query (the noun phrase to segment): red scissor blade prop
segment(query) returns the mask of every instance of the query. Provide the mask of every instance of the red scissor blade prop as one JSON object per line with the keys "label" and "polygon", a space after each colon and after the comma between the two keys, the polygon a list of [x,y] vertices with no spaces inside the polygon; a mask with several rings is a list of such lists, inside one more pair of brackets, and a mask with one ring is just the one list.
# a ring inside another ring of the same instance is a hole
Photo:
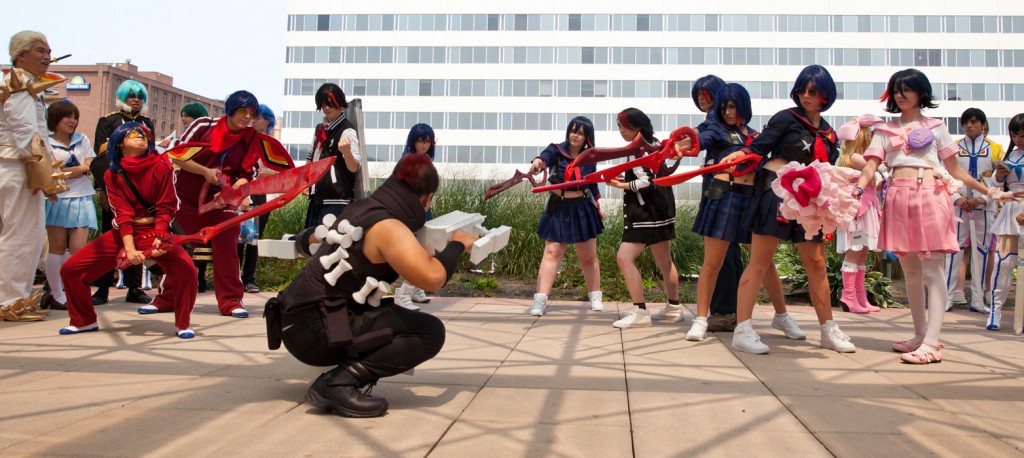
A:
{"label": "red scissor blade prop", "polygon": [[755,164],[761,159],[760,155],[750,153],[732,161],[723,162],[709,166],[678,174],[654,179],[654,183],[659,186],[667,187],[684,182],[701,175],[720,172],[728,169],[732,167],[748,163]]}
{"label": "red scissor blade prop", "polygon": [[208,191],[209,182],[205,182],[201,190],[199,199],[201,203],[198,212],[202,214],[218,208],[218,204],[224,207],[237,207],[244,200],[252,195],[284,193],[303,183],[307,176],[317,175],[322,177],[329,171],[332,164],[322,159],[299,167],[285,170],[272,175],[260,178],[245,184],[236,189],[232,188],[223,174],[219,175],[221,190],[219,195],[209,202],[204,202]]}
{"label": "red scissor blade prop", "polygon": [[[180,236],[171,235],[168,240],[163,240],[160,249],[166,249],[176,245],[195,242],[207,243],[219,233],[230,227],[237,226],[246,220],[268,213],[287,204],[300,194],[305,189],[313,185],[323,177],[334,163],[337,157],[332,156],[310,164],[324,163],[326,166],[321,166],[306,168],[306,166],[281,172],[283,174],[304,169],[301,181],[282,195],[252,209],[213,226],[205,227],[195,234]],[[126,260],[123,250],[118,256],[117,269],[123,269],[132,265]],[[151,248],[144,251],[143,254],[147,259],[155,249]]]}
{"label": "red scissor blade prop", "polygon": [[528,180],[533,187],[541,186],[547,179],[547,170],[543,169],[543,178],[540,180],[534,180],[531,174],[517,170],[516,171],[512,178],[491,186],[486,190],[484,198],[485,201],[510,188],[518,184],[524,180]]}
{"label": "red scissor blade prop", "polygon": [[592,147],[581,152],[567,168],[569,170],[577,167],[620,158],[647,154],[658,150],[658,145],[648,143],[639,135],[628,144],[624,146],[615,148],[600,148]]}
{"label": "red scissor blade prop", "polygon": [[[568,181],[561,183],[533,188],[533,192],[542,192],[599,183],[607,182],[615,178],[624,172],[635,167],[641,167],[657,171],[664,161],[676,155],[675,143],[685,138],[691,138],[691,149],[683,152],[683,156],[694,156],[699,152],[700,147],[696,132],[692,129],[684,126],[673,131],[669,138],[662,143],[660,149],[655,152],[633,160],[594,172],[579,180]],[[677,162],[670,170],[677,168],[679,163]]]}

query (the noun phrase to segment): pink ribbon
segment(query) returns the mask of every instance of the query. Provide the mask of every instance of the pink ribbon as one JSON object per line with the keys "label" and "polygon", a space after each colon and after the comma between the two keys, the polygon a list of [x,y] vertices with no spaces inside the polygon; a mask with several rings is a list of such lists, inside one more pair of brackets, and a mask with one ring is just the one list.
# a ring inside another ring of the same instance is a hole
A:
{"label": "pink ribbon", "polygon": [[880,124],[884,122],[882,119],[872,114],[864,114],[851,120],[837,129],[837,135],[840,140],[848,141],[856,139],[857,136],[861,128]]}
{"label": "pink ribbon", "polygon": [[[822,187],[822,182],[820,177],[815,169],[811,167],[806,167],[798,170],[794,169],[786,172],[780,179],[781,186],[791,194],[802,207],[806,207],[812,199],[816,198],[820,194]],[[794,185],[797,180],[803,180],[798,184]]]}

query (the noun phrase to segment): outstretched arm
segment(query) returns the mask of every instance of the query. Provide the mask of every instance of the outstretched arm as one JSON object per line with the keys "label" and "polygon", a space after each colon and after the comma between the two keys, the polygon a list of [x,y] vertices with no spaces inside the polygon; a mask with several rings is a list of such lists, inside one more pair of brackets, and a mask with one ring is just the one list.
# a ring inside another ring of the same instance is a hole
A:
{"label": "outstretched arm", "polygon": [[408,228],[396,219],[387,219],[373,225],[365,235],[364,253],[370,261],[377,263],[386,262],[407,281],[423,289],[432,291],[442,288],[452,273],[455,267],[442,262],[443,258],[453,255],[457,256],[464,252],[469,252],[478,237],[462,231],[454,231],[452,241],[444,251],[435,256],[428,253]]}

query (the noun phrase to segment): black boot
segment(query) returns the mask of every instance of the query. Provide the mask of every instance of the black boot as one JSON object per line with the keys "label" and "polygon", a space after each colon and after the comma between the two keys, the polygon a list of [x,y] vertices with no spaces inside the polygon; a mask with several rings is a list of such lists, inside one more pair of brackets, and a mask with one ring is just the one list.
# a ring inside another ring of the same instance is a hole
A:
{"label": "black boot", "polygon": [[[377,380],[359,362],[349,362],[322,374],[310,387],[306,394],[306,401],[316,407],[345,417],[362,418],[376,417],[384,415],[389,407],[385,399],[378,397],[370,396],[370,391]],[[367,387],[364,392],[363,387]]]}
{"label": "black boot", "polygon": [[108,287],[99,287],[95,293],[93,294],[91,299],[94,306],[99,305],[106,304],[108,301]]}
{"label": "black boot", "polygon": [[152,302],[152,299],[144,292],[138,288],[129,288],[128,292],[125,299],[127,303],[128,302],[143,304],[148,304]]}

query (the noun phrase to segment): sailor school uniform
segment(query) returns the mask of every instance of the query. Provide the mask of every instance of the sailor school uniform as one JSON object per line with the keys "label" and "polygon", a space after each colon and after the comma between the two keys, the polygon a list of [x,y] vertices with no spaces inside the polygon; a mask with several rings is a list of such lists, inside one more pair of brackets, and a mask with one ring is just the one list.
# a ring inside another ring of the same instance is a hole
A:
{"label": "sailor school uniform", "polygon": [[342,137],[349,138],[353,157],[358,161],[362,152],[355,127],[343,112],[336,120],[330,123],[319,124],[316,128],[312,149],[306,160],[315,161],[332,156],[337,158],[330,172],[320,179],[310,190],[306,227],[311,227],[321,224],[322,217],[329,213],[337,215],[355,199],[355,187],[359,171],[350,172],[343,157],[337,146]]}
{"label": "sailor school uniform", "polygon": [[623,191],[623,243],[636,243],[651,245],[670,240],[675,237],[675,224],[676,206],[672,187],[655,186],[653,179],[664,175],[664,165],[657,171],[642,167],[633,167],[624,173],[624,182],[629,188]]}
{"label": "sailor school uniform", "polygon": [[[575,187],[549,192],[548,202],[538,224],[537,235],[544,240],[564,244],[580,243],[596,238],[604,228],[597,205],[600,194],[597,184],[593,183],[580,187]],[[551,143],[538,157],[543,160],[548,170],[548,180],[552,185],[564,182],[566,168],[576,158],[568,152],[568,142],[558,144]],[[586,164],[573,171],[572,180],[581,179],[596,171],[596,164]],[[582,191],[585,195],[575,198],[561,198],[563,191]]]}
{"label": "sailor school uniform", "polygon": [[[1019,247],[1017,251],[1003,252],[999,250],[998,243],[994,253],[995,264],[991,277],[992,307],[993,311],[1000,310],[1005,302],[1012,284],[1013,270],[1017,263]],[[1024,192],[1024,150],[1015,148],[1008,152],[1002,161],[1010,170],[1010,174],[1001,179],[993,174],[993,185],[1000,189],[1005,189],[1011,193]],[[1024,204],[1015,199],[1004,203],[995,220],[992,230],[994,235],[1003,236],[1008,236],[1016,238],[1021,234],[1021,225],[1017,223],[1016,217],[1024,212]],[[994,314],[990,313],[990,324],[994,324]]]}
{"label": "sailor school uniform", "polygon": [[[707,174],[709,186],[715,189],[710,191],[706,186],[693,226],[693,231],[701,235],[735,243],[750,244],[752,233],[741,224],[743,216],[747,213],[753,191],[753,185],[739,184],[732,181],[715,179],[711,174]],[[731,153],[749,144],[758,136],[758,132],[748,127],[748,133],[744,134],[735,128],[715,122],[702,129],[699,135],[700,144],[706,148],[705,166],[716,164]]]}
{"label": "sailor school uniform", "polygon": [[[90,178],[87,173],[67,180],[69,190],[57,195],[58,200],[54,202],[47,200],[45,204],[46,212],[46,225],[68,228],[81,228],[85,227],[95,231],[98,227],[95,206],[92,196],[95,192]],[[85,164],[86,160],[96,157],[89,140],[84,134],[74,133],[71,137],[70,145],[65,145],[51,136],[48,140],[55,159],[76,166]]]}
{"label": "sailor school uniform", "polygon": [[802,226],[781,216],[780,207],[782,200],[772,191],[771,184],[777,177],[776,172],[764,169],[763,164],[772,158],[781,158],[789,162],[794,161],[808,166],[814,160],[834,164],[838,157],[837,137],[835,132],[825,119],[821,118],[818,126],[814,126],[807,117],[802,107],[795,107],[777,112],[750,145],[742,149],[764,156],[755,178],[754,192],[749,209],[743,219],[742,224],[754,234],[771,236],[796,243],[811,241],[821,242],[821,233],[814,236],[812,240],[806,240]]}

